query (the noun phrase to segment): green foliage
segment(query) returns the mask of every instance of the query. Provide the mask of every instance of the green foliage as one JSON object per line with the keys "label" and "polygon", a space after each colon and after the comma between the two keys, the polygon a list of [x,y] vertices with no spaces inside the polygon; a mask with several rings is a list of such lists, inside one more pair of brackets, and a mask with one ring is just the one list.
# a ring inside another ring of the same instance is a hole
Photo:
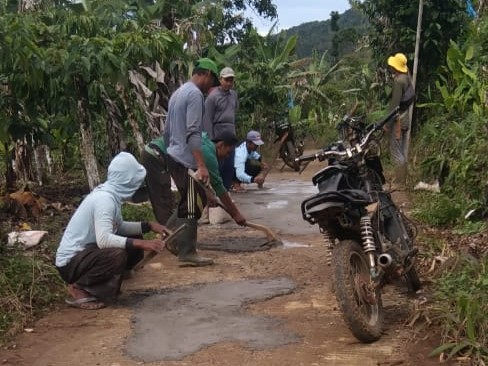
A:
{"label": "green foliage", "polygon": [[[184,59],[181,39],[174,33],[154,26],[151,16],[153,7],[133,6],[124,1],[85,1],[86,7],[48,7],[42,11],[33,11],[22,13],[8,13],[0,15],[0,28],[4,30],[0,35],[0,78],[3,86],[0,90],[0,141],[10,147],[14,141],[26,139],[28,144],[47,143],[52,150],[70,148],[67,155],[72,155],[72,147],[77,141],[80,119],[80,103],[86,108],[83,122],[94,121],[93,131],[104,131],[107,119],[104,98],[108,98],[119,106],[121,120],[125,119],[128,113],[139,115],[140,106],[131,94],[128,71],[138,69],[141,64],[150,65],[157,59],[163,68],[170,69],[169,65],[175,59]],[[96,149],[100,157],[104,159],[107,149],[106,145]]]}
{"label": "green foliage", "polygon": [[442,251],[446,244],[445,239],[435,234],[431,234],[430,232],[425,232],[421,230],[416,240],[422,247],[422,255],[428,258],[433,258],[438,255]]}
{"label": "green foliage", "polygon": [[291,63],[295,48],[297,39],[293,37],[287,40],[283,38],[274,39],[269,35],[265,37],[261,36],[253,29],[241,45],[242,51],[237,68],[240,72],[237,84],[237,88],[239,95],[239,121],[237,125],[241,136],[251,127],[262,131],[266,130],[271,122],[277,117],[286,113],[286,107],[288,88],[284,84],[286,75],[292,67]]}
{"label": "green foliage", "polygon": [[467,257],[462,257],[452,270],[447,272],[440,278],[436,282],[435,306],[432,310],[432,315],[440,325],[442,330],[443,344],[433,351],[432,356],[445,352],[449,358],[459,355],[470,358],[471,364],[484,364],[488,359],[488,319],[486,315],[488,311],[488,259],[484,259],[479,262]]}
{"label": "green foliage", "polygon": [[[432,92],[442,67],[446,65],[446,56],[451,40],[464,43],[470,23],[465,10],[466,4],[464,0],[448,0],[440,1],[423,1],[422,31],[421,33],[416,86],[417,103],[421,103],[433,96]],[[409,68],[413,71],[413,65],[419,7],[419,1],[397,2],[386,0],[352,0],[352,5],[366,15],[370,22],[372,31],[368,36],[369,44],[373,51],[372,56],[377,66],[386,72],[387,66],[387,57],[398,52],[404,53],[409,61]],[[419,110],[415,115],[421,123],[425,122],[426,110]]]}
{"label": "green foliage", "polygon": [[[351,51],[350,46],[351,42],[355,44],[357,39],[360,34],[364,34],[367,30],[368,26],[367,18],[361,13],[354,9],[350,9],[341,14],[336,14],[332,19],[324,21],[317,21],[304,23],[281,32],[280,36],[285,33],[286,37],[298,36],[296,53],[298,58],[311,57],[314,53],[321,54],[331,49],[335,38],[338,45],[338,51],[336,61],[344,56]],[[340,32],[339,36],[336,32]]]}
{"label": "green foliage", "polygon": [[437,110],[446,108],[449,113],[461,116],[471,112],[480,117],[484,114],[486,107],[486,98],[487,86],[485,81],[479,77],[480,73],[480,66],[477,60],[473,58],[474,52],[474,48],[472,44],[468,44],[464,52],[455,42],[451,42],[451,46],[447,53],[447,67],[443,68],[444,72],[436,83],[436,86],[440,93],[440,102],[423,105],[426,106],[435,106]]}
{"label": "green foliage", "polygon": [[4,243],[0,242],[0,343],[4,342],[11,336],[22,329],[38,315],[39,311],[49,306],[54,302],[59,300],[62,286],[62,282],[55,267],[34,251],[25,252],[6,247]]}
{"label": "green foliage", "polygon": [[425,124],[420,131],[418,141],[415,147],[415,152],[419,161],[423,176],[429,179],[438,178],[443,178],[442,190],[447,195],[453,197],[460,202],[464,202],[463,207],[467,209],[478,207],[486,202],[488,191],[488,172],[485,168],[488,163],[488,146],[485,139],[488,134],[488,125],[485,118],[481,118],[472,113],[467,115],[465,119],[457,120],[449,119],[449,116],[442,116]]}
{"label": "green foliage", "polygon": [[454,233],[460,235],[465,235],[463,236],[476,234],[488,231],[488,226],[486,222],[478,221],[464,221],[456,226],[454,229]]}
{"label": "green foliage", "polygon": [[465,203],[461,201],[456,201],[451,197],[444,194],[421,193],[414,199],[415,207],[412,211],[412,215],[417,219],[427,224],[437,226],[446,226],[455,224],[459,219],[462,213],[462,209]]}
{"label": "green foliage", "polygon": [[152,208],[150,204],[146,203],[140,204],[136,204],[124,203],[122,206],[122,216],[125,221],[133,221],[137,222],[144,221],[153,221],[155,220]]}

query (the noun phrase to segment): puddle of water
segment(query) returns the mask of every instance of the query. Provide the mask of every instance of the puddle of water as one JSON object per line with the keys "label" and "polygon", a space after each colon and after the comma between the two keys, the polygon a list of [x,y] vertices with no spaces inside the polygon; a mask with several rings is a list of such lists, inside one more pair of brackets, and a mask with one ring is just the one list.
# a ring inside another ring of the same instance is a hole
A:
{"label": "puddle of water", "polygon": [[271,209],[278,209],[287,207],[288,203],[288,201],[284,200],[277,200],[279,201],[275,201],[269,202],[266,206],[266,208]]}
{"label": "puddle of water", "polygon": [[313,194],[317,192],[317,187],[310,182],[294,181],[286,181],[285,183],[281,182],[274,182],[269,184],[272,186],[266,188],[262,190],[255,190],[254,192],[258,194],[269,194],[288,195],[292,195],[307,196]]}
{"label": "puddle of water", "polygon": [[311,245],[307,244],[300,243],[296,242],[292,242],[284,240],[282,240],[283,246],[283,248],[294,248],[307,247],[311,247]]}

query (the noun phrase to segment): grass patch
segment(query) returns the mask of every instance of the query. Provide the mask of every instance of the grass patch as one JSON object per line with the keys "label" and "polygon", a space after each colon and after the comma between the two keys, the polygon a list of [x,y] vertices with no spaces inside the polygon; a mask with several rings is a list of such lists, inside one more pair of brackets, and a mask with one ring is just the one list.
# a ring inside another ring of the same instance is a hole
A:
{"label": "grass patch", "polygon": [[29,251],[7,247],[3,240],[0,244],[0,344],[3,344],[33,321],[44,310],[60,300],[63,286],[62,282],[55,267],[41,252],[29,250]]}
{"label": "grass patch", "polygon": [[415,209],[412,210],[412,215],[418,220],[429,225],[445,227],[454,225],[462,215],[462,210],[463,204],[446,195],[423,192],[412,196]]}
{"label": "grass patch", "polygon": [[122,216],[125,221],[133,221],[137,222],[146,221],[155,221],[155,219],[151,204],[147,202],[143,202],[145,203],[138,204],[124,203],[122,206]]}
{"label": "grass patch", "polygon": [[432,356],[443,353],[449,358],[456,356],[468,357],[473,365],[484,365],[488,360],[488,258],[478,261],[470,257],[458,257],[454,263],[440,278],[435,281],[436,287],[434,306],[430,310],[433,319],[440,325],[442,333],[442,344],[432,352]]}

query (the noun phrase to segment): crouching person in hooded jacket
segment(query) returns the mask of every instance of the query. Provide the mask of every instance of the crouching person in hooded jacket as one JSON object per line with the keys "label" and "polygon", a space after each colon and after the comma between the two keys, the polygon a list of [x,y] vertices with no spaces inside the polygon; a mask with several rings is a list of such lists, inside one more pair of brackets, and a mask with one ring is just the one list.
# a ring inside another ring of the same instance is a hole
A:
{"label": "crouching person in hooded jacket", "polygon": [[144,256],[144,251],[161,251],[165,245],[164,241],[159,239],[142,240],[143,233],[151,231],[164,235],[166,234],[166,227],[156,222],[132,222],[124,221],[121,214],[122,201],[129,201],[141,185],[146,175],[146,169],[129,153],[122,152],[113,158],[108,168],[107,180],[95,188],[81,203],[71,218],[65,230],[56,254],[56,266],[62,278],[68,285],[69,298],[65,302],[72,306],[90,310],[105,307],[107,302],[114,301],[119,293],[124,273],[134,267]]}

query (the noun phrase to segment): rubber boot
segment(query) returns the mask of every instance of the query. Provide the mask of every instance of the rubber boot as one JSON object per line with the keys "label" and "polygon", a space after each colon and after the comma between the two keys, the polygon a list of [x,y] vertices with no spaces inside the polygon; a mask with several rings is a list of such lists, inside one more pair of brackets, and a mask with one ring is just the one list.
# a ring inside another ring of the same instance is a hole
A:
{"label": "rubber boot", "polygon": [[395,167],[394,174],[394,183],[396,187],[396,189],[404,190],[406,188],[407,168],[407,164],[402,164]]}
{"label": "rubber boot", "polygon": [[187,229],[176,239],[178,255],[178,260],[189,265],[196,266],[204,266],[211,265],[214,263],[212,259],[204,257],[198,255],[196,250],[197,238],[197,229],[198,223],[197,219],[188,219],[176,218],[177,226],[179,226],[183,224],[187,224]]}
{"label": "rubber boot", "polygon": [[175,229],[176,229],[177,225],[176,224],[177,214],[177,210],[174,210],[165,225],[165,226],[172,230]]}

